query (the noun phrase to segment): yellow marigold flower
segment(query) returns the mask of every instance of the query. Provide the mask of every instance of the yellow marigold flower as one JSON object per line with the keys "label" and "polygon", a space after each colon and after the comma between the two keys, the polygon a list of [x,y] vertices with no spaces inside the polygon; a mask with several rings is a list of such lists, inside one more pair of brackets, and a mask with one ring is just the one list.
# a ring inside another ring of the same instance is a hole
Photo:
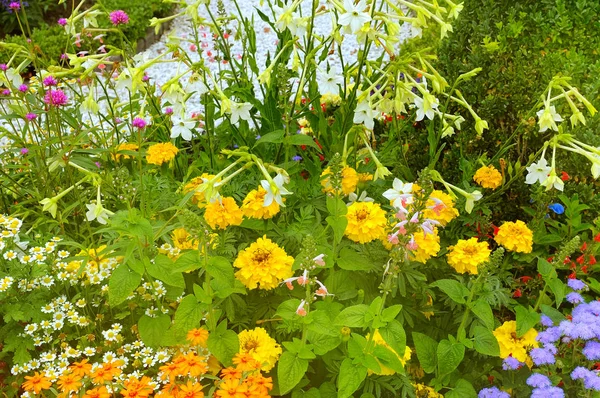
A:
{"label": "yellow marigold flower", "polygon": [[197,249],[199,243],[197,239],[193,239],[189,233],[183,228],[178,228],[172,231],[171,236],[173,241],[173,245],[177,248],[181,250],[192,249]]}
{"label": "yellow marigold flower", "polygon": [[496,242],[500,244],[510,251],[525,253],[529,253],[532,251],[533,239],[533,233],[522,220],[518,220],[515,222],[506,222],[499,228],[496,236],[495,237]]}
{"label": "yellow marigold flower", "polygon": [[425,235],[419,231],[414,236],[415,242],[418,246],[417,249],[411,252],[412,258],[415,261],[419,262],[424,263],[428,260],[433,256],[437,255],[440,249],[440,239],[436,227],[433,234],[427,234]]}
{"label": "yellow marigold flower", "polygon": [[260,288],[260,289],[269,290],[277,287],[279,283],[293,275],[292,266],[294,259],[275,243],[264,236],[253,243],[247,248],[240,252],[233,265],[240,270],[236,272],[236,277],[246,286],[251,289]]}
{"label": "yellow marigold flower", "polygon": [[358,176],[359,182],[363,183],[365,182],[372,181],[373,179],[373,175],[369,173],[358,173]]}
{"label": "yellow marigold flower", "polygon": [[155,144],[149,147],[147,152],[146,159],[149,164],[162,165],[163,163],[171,161],[179,151],[177,147],[168,141],[167,143],[161,143]]}
{"label": "yellow marigold flower", "polygon": [[280,206],[275,200],[268,206],[264,207],[264,198],[267,192],[262,186],[249,192],[244,200],[241,208],[244,216],[259,219],[270,219],[280,211]]}
{"label": "yellow marigold flower", "polygon": [[433,190],[426,204],[428,208],[423,212],[424,217],[438,221],[442,226],[446,226],[451,221],[459,215],[458,211],[454,206],[454,201],[452,197],[443,191],[437,190]]}
{"label": "yellow marigold flower", "polygon": [[449,252],[447,256],[448,263],[459,273],[468,273],[476,275],[478,272],[478,266],[488,260],[491,252],[488,246],[487,242],[478,242],[477,238],[473,237],[467,240],[460,239],[455,246],[449,247]]}
{"label": "yellow marigold flower", "polygon": [[[342,191],[345,196],[355,191],[359,181],[359,176],[355,169],[348,166],[344,166],[342,170]],[[323,192],[327,193],[331,193],[334,191],[329,180],[329,176],[321,180],[321,184],[323,187]],[[329,167],[322,172],[321,177],[325,177],[327,175],[332,173]]]}
{"label": "yellow marigold flower", "polygon": [[[390,347],[387,343],[383,338],[377,329],[376,329],[373,336],[373,341],[375,345],[381,345],[395,353],[399,360],[403,366],[411,359],[412,353],[411,349],[406,345],[404,355],[402,356]],[[382,369],[378,372],[371,372],[380,375],[392,375],[396,373],[394,370],[384,365],[378,360],[377,361]],[[369,335],[365,336],[368,340]]]}
{"label": "yellow marigold flower", "polygon": [[473,180],[482,187],[485,188],[495,189],[499,187],[502,183],[502,176],[498,170],[492,165],[488,166],[484,166],[478,169],[474,175]]}
{"label": "yellow marigold flower", "polygon": [[116,161],[120,160],[121,158],[124,159],[130,159],[132,156],[125,154],[121,154],[117,152],[124,151],[137,151],[139,148],[137,144],[131,143],[122,143],[116,147],[116,152],[118,153],[111,154],[112,159]]}
{"label": "yellow marigold flower", "polygon": [[423,384],[418,383],[413,385],[415,388],[416,397],[419,398],[443,398],[445,397],[441,394],[437,392],[432,388]]}
{"label": "yellow marigold flower", "polygon": [[528,349],[538,347],[540,343],[536,340],[537,332],[534,328],[529,329],[521,338],[517,337],[516,328],[516,321],[508,321],[493,331],[493,333],[497,340],[500,348],[500,357],[505,358],[509,356],[513,357],[521,362],[531,362],[527,352]]}
{"label": "yellow marigold flower", "polygon": [[382,237],[387,226],[387,220],[385,211],[379,205],[372,202],[353,202],[348,208],[346,216],[348,223],[344,233],[350,240],[361,243],[366,243]]}
{"label": "yellow marigold flower", "polygon": [[[202,184],[207,181],[215,177],[215,176],[204,172],[201,176],[193,178],[185,185],[183,190],[185,194],[190,193],[188,192],[194,191]],[[205,197],[204,192],[195,192],[191,199],[193,204],[197,203],[200,208],[205,207]],[[220,179],[216,180],[220,182]]]}
{"label": "yellow marigold flower", "polygon": [[262,365],[262,371],[268,371],[273,368],[282,352],[280,345],[272,338],[271,338],[264,328],[258,327],[252,330],[245,330],[239,333],[240,353],[243,354],[249,354],[258,362]]}
{"label": "yellow marigold flower", "polygon": [[217,201],[207,204],[205,211],[204,218],[209,225],[214,229],[224,229],[230,225],[240,225],[243,219],[243,215],[241,210],[235,201],[232,197],[224,197]]}

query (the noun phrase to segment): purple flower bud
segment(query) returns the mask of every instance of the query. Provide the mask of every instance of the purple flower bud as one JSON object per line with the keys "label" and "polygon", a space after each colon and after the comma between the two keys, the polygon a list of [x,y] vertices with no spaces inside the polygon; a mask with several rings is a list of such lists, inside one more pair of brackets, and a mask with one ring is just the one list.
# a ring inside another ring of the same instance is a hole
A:
{"label": "purple flower bud", "polygon": [[301,156],[297,155],[295,156],[291,159],[297,162],[301,161],[304,159]]}
{"label": "purple flower bud", "polygon": [[164,112],[166,114],[164,115],[169,115],[173,114],[173,109],[171,107],[167,107]]}
{"label": "purple flower bud", "polygon": [[4,64],[0,64],[0,70],[5,71],[9,68],[8,67],[7,65],[3,63]]}
{"label": "purple flower bud", "polygon": [[22,148],[20,151],[20,153],[23,155],[25,155],[30,151],[26,148]]}
{"label": "purple flower bud", "polygon": [[5,89],[1,91],[2,95],[7,96],[8,96],[12,93],[11,92],[9,89]]}
{"label": "purple flower bud", "polygon": [[510,398],[510,395],[506,392],[500,390],[496,387],[493,387],[489,388],[485,388],[479,391],[478,396],[478,398]]}
{"label": "purple flower bud", "polygon": [[567,294],[566,299],[569,302],[573,304],[576,304],[584,302],[584,300],[582,296],[578,293],[572,292]]}
{"label": "purple flower bud", "polygon": [[102,166],[102,165],[98,160],[96,163],[95,161],[95,166],[96,164],[97,168],[101,168]]}
{"label": "purple flower bud", "polygon": [[506,370],[516,370],[523,366],[523,363],[511,356],[509,356],[503,360],[503,369]]}
{"label": "purple flower bud", "polygon": [[538,373],[533,373],[527,380],[526,382],[528,386],[542,388],[552,386],[550,379],[546,376],[542,374]]}
{"label": "purple flower bud", "polygon": [[67,19],[65,18],[61,18],[58,20],[58,24],[62,26],[65,26],[67,23]]}

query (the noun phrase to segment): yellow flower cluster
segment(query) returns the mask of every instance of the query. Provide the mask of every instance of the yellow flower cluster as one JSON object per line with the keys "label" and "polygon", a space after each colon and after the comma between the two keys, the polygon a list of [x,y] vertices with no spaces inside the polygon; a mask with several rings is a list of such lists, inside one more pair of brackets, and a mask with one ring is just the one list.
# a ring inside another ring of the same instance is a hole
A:
{"label": "yellow flower cluster", "polygon": [[344,233],[350,240],[361,243],[366,243],[382,237],[385,233],[385,229],[387,225],[386,213],[379,205],[372,202],[353,202],[348,208],[346,216],[348,223]]}
{"label": "yellow flower cluster", "polygon": [[275,243],[264,236],[253,243],[247,248],[240,252],[234,263],[234,267],[239,268],[235,275],[244,285],[250,289],[254,289],[258,288],[268,290],[275,288],[282,281],[293,275],[292,267],[294,259]]}
{"label": "yellow flower cluster", "polygon": [[173,241],[173,245],[180,250],[194,249],[198,249],[199,242],[197,239],[193,239],[191,235],[183,228],[178,228],[172,231],[171,236]]}
{"label": "yellow flower cluster", "polygon": [[179,151],[177,147],[168,141],[167,143],[161,143],[155,144],[149,147],[147,151],[146,159],[149,164],[161,165],[172,160]]}
{"label": "yellow flower cluster", "polygon": [[477,238],[473,237],[467,240],[459,240],[455,246],[449,247],[449,252],[447,256],[448,263],[458,272],[462,274],[467,272],[471,274],[478,274],[478,266],[488,260],[491,252],[486,242],[478,242]]}
{"label": "yellow flower cluster", "polygon": [[137,144],[131,143],[120,143],[116,148],[116,153],[111,154],[112,159],[118,162],[121,158],[127,160],[125,159],[130,159],[132,156],[126,154],[122,154],[118,152],[125,151],[137,151],[139,147],[138,146]]}
{"label": "yellow flower cluster", "polygon": [[[403,366],[411,359],[412,351],[407,345],[403,356],[402,356],[390,347],[381,335],[378,329],[376,329],[373,336],[373,341],[375,345],[379,345],[384,347],[394,352]],[[379,375],[392,375],[397,372],[386,366],[376,359],[380,366],[381,370],[378,372],[372,372]],[[369,338],[369,335],[366,335],[367,339]]]}
{"label": "yellow flower cluster", "polygon": [[262,364],[262,371],[268,371],[273,368],[282,352],[280,345],[261,327],[258,327],[252,330],[245,330],[239,333],[240,353],[245,354],[250,354],[254,360]]}
{"label": "yellow flower cluster", "polygon": [[243,219],[243,215],[241,210],[235,201],[232,197],[224,197],[220,199],[206,205],[204,218],[211,228],[216,229],[224,229],[231,225],[240,225]]}
{"label": "yellow flower cluster", "polygon": [[[204,172],[201,176],[193,178],[184,186],[183,190],[185,194],[194,191],[202,184],[207,180],[214,178],[215,176]],[[205,206],[205,197],[204,192],[195,192],[192,198],[192,202],[196,204],[201,208]]]}
{"label": "yellow flower cluster", "polygon": [[520,361],[526,363],[531,363],[531,359],[528,355],[528,349],[538,347],[539,343],[536,339],[537,331],[532,328],[519,338],[516,332],[516,321],[507,321],[502,325],[494,330],[493,333],[497,340],[500,348],[500,357],[505,358],[511,356]]}
{"label": "yellow flower cluster", "polygon": [[[434,190],[430,195],[425,206],[429,207],[423,213],[424,217],[438,221],[442,226],[446,226],[451,221],[459,215],[458,211],[454,206],[454,201],[452,197],[443,191],[438,190]],[[441,201],[442,203],[438,205],[434,199]]]}
{"label": "yellow flower cluster", "polygon": [[[345,196],[355,191],[359,181],[359,176],[355,169],[348,166],[344,166],[342,170],[342,191]],[[323,192],[328,193],[333,193],[334,190],[330,182],[329,177],[326,176],[332,173],[329,167],[322,172],[321,177],[325,177],[321,180],[321,184],[323,187]]]}
{"label": "yellow flower cluster", "polygon": [[440,248],[440,239],[436,227],[433,234],[428,234],[424,235],[423,233],[419,232],[415,234],[415,242],[418,246],[418,248],[411,252],[413,260],[418,262],[425,263],[432,257],[438,254]]}
{"label": "yellow flower cluster", "polygon": [[510,251],[525,253],[529,253],[532,251],[533,239],[533,233],[522,220],[518,220],[515,222],[506,222],[499,228],[495,238],[496,242],[500,244]]}
{"label": "yellow flower cluster", "polygon": [[441,394],[437,392],[432,388],[423,384],[417,383],[418,384],[413,384],[417,398],[443,398],[445,397]]}
{"label": "yellow flower cluster", "polygon": [[249,192],[243,202],[241,209],[245,217],[260,219],[269,219],[276,215],[280,210],[280,206],[275,200],[268,206],[264,207],[264,199],[267,192],[262,186]]}
{"label": "yellow flower cluster", "polygon": [[335,106],[339,106],[341,103],[341,96],[337,94],[327,93],[323,95],[322,95],[320,99],[320,103],[322,104]]}
{"label": "yellow flower cluster", "polygon": [[478,169],[474,175],[473,180],[482,187],[485,188],[495,189],[499,187],[502,183],[502,176],[498,170],[492,165],[488,166],[484,166]]}

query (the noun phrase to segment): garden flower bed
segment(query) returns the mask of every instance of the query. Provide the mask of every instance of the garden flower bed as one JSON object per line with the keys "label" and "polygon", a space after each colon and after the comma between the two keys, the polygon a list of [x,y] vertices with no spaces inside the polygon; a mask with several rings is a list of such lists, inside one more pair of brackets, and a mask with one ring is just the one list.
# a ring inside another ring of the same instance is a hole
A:
{"label": "garden flower bed", "polygon": [[[0,385],[7,396],[230,398],[281,396],[302,397],[593,397],[599,394],[600,327],[596,257],[600,243],[599,209],[586,205],[575,189],[600,175],[600,149],[588,141],[580,128],[595,121],[596,107],[567,76],[558,75],[543,82],[522,121],[505,136],[478,114],[478,104],[463,93],[479,78],[480,68],[461,71],[451,82],[442,74],[436,57],[437,43],[452,34],[463,3],[365,0],[229,2],[181,1],[172,15],[152,18],[148,25],[158,30],[170,23],[173,28],[149,49],[135,55],[126,32],[133,19],[125,10],[75,2],[59,26],[67,49],[61,67],[24,43],[0,44],[7,59],[0,60],[0,316]],[[81,52],[75,42],[89,34],[115,36],[113,44]],[[26,9],[17,1],[10,9],[25,27]],[[576,157],[585,168],[565,172],[566,157]],[[492,132],[501,139],[476,151]],[[37,74],[24,81],[22,73],[33,66]],[[517,190],[527,194],[528,200],[513,196]]]}

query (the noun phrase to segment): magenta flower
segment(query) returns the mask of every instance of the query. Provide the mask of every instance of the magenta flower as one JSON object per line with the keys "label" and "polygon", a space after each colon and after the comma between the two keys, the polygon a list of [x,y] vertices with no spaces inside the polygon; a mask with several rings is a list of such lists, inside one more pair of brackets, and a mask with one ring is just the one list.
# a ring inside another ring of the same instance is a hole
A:
{"label": "magenta flower", "polygon": [[44,100],[45,103],[51,106],[57,107],[66,105],[68,101],[68,97],[62,90],[58,89],[54,90],[50,89],[46,93]]}
{"label": "magenta flower", "polygon": [[0,70],[5,71],[9,68],[8,67],[7,65],[3,63],[4,64],[0,64]]}
{"label": "magenta flower", "polygon": [[56,86],[57,84],[57,83],[56,79],[52,76],[48,76],[43,79],[43,84],[46,86]]}
{"label": "magenta flower", "polygon": [[62,26],[65,26],[67,23],[67,19],[65,18],[61,18],[58,20],[58,24]]}
{"label": "magenta flower", "polygon": [[27,120],[31,121],[37,118],[37,115],[34,113],[27,113],[25,117],[26,117]]}
{"label": "magenta flower", "polygon": [[169,115],[173,114],[173,109],[171,107],[167,107],[164,112],[165,112],[165,115]]}
{"label": "magenta flower", "polygon": [[20,91],[24,93],[28,91],[28,86],[25,84],[23,84],[19,86],[19,91]]}
{"label": "magenta flower", "polygon": [[132,126],[133,126],[141,130],[145,128],[147,124],[145,120],[139,117],[135,117],[132,122]]}
{"label": "magenta flower", "polygon": [[25,155],[30,151],[26,148],[22,148],[20,151],[20,153],[23,155]]}
{"label": "magenta flower", "polygon": [[113,25],[118,26],[116,25],[126,24],[129,22],[129,18],[127,14],[122,10],[115,10],[117,11],[112,11],[109,16],[110,20],[111,21]]}
{"label": "magenta flower", "polygon": [[16,11],[20,10],[21,6],[19,2],[12,2],[9,4],[9,8],[14,11]]}
{"label": "magenta flower", "polygon": [[12,93],[11,92],[9,89],[5,89],[1,91],[2,95],[7,96],[8,96]]}

